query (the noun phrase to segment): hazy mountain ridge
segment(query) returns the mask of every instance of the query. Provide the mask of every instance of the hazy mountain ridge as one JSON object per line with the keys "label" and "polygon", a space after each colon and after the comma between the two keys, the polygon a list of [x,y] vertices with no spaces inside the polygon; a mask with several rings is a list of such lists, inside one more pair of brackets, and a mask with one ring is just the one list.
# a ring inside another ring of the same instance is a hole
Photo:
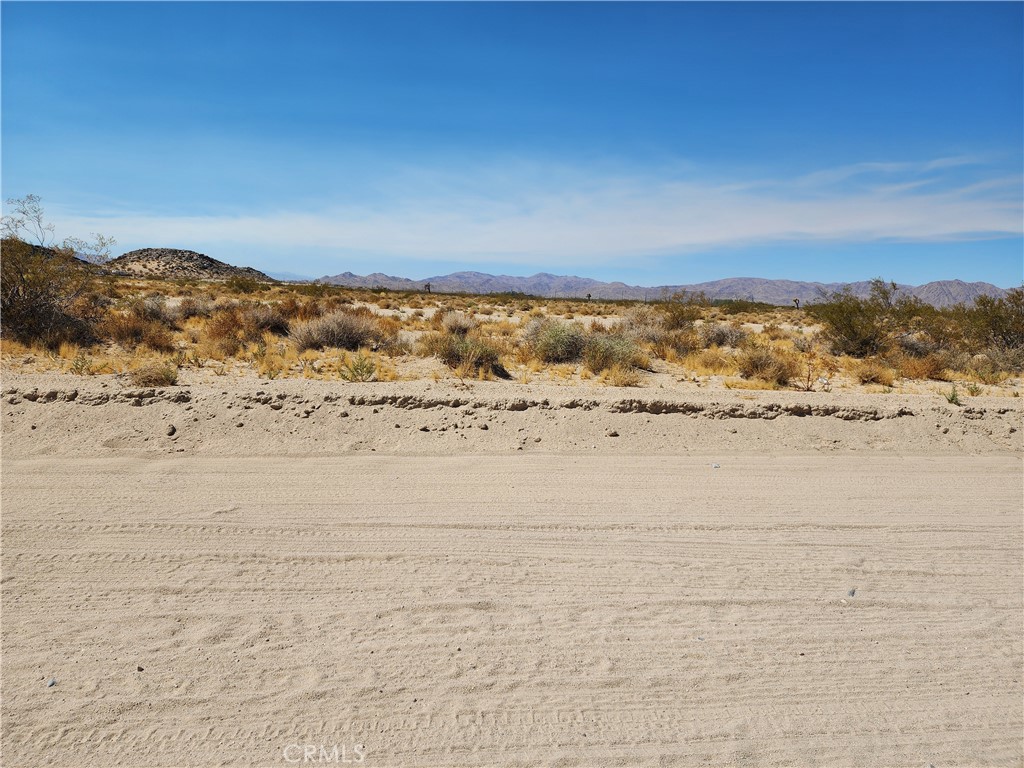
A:
{"label": "hazy mountain ridge", "polygon": [[[318,282],[362,288],[384,288],[392,290],[423,290],[428,282],[432,291],[476,293],[517,292],[538,296],[574,298],[584,297],[589,293],[595,299],[654,299],[682,290],[703,292],[711,299],[744,299],[786,306],[796,299],[805,304],[820,301],[822,296],[848,286],[857,296],[867,296],[870,290],[870,281],[824,283],[792,280],[740,277],[683,285],[668,285],[649,287],[628,285],[621,282],[604,282],[588,278],[540,273],[527,277],[499,275],[465,271],[415,280],[378,273],[361,276],[348,272],[320,278]],[[899,285],[901,290],[926,302],[940,307],[972,302],[980,295],[999,297],[1006,295],[1006,290],[985,282],[966,282],[959,280],[933,281],[919,286]]]}
{"label": "hazy mountain ridge", "polygon": [[169,279],[190,279],[225,280],[234,277],[242,277],[263,281],[272,281],[267,275],[250,267],[236,267],[203,254],[189,250],[165,248],[145,248],[128,252],[108,262],[106,266],[108,270],[140,277],[155,277]]}

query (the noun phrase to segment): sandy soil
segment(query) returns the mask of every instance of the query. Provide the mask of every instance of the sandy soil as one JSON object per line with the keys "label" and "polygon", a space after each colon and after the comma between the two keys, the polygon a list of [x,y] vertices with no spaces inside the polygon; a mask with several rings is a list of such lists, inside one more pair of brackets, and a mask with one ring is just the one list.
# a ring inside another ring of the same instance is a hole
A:
{"label": "sandy soil", "polygon": [[655,390],[579,390],[503,384],[254,382],[137,391],[105,378],[5,375],[2,400],[2,765],[7,766],[273,766],[356,763],[371,766],[1022,765],[1024,522],[1020,398],[972,398],[960,409],[934,397],[762,392],[668,393]]}

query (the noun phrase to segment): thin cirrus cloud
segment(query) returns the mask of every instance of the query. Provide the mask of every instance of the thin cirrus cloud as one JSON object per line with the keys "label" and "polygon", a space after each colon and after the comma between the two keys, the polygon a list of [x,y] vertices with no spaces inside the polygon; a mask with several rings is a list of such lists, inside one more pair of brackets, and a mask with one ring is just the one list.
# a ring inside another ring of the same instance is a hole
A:
{"label": "thin cirrus cloud", "polygon": [[876,241],[956,241],[1014,237],[1022,235],[1021,177],[984,175],[977,159],[941,158],[923,163],[864,163],[819,171],[792,179],[725,180],[662,178],[651,176],[591,175],[581,171],[519,174],[514,169],[457,174],[416,169],[385,184],[394,194],[377,194],[373,205],[345,204],[314,211],[282,210],[261,214],[165,216],[125,213],[59,217],[60,228],[75,232],[98,231],[114,235],[122,244],[277,248],[294,255],[297,249],[335,249],[419,260],[442,257],[470,262],[572,265],[613,261],[616,257],[694,252],[727,246],[761,245],[787,241],[867,242]]}

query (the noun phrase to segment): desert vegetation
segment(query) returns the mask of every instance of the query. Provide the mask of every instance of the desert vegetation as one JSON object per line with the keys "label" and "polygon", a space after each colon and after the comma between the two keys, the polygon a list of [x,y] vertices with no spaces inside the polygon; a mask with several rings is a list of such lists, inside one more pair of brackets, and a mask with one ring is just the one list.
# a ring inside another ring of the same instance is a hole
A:
{"label": "desert vegetation", "polygon": [[841,385],[883,392],[930,382],[959,386],[959,393],[1018,393],[1024,364],[1024,290],[1018,287],[999,299],[984,297],[970,305],[939,309],[899,293],[895,285],[876,280],[867,299],[840,291],[804,308],[780,307],[743,301],[713,302],[698,294],[680,294],[649,302],[541,298],[516,294],[452,295],[358,289],[318,284],[268,283],[242,278],[219,281],[143,279],[109,274],[102,269],[102,251],[111,241],[98,235],[94,247],[73,240],[53,247],[37,199],[24,200],[14,221],[5,220],[2,248],[2,349],[5,365],[66,371],[75,375],[119,374],[135,384],[171,385],[180,375],[328,378],[349,381],[442,377],[563,383],[588,381],[616,386],[641,386],[667,381],[741,388],[828,390]]}

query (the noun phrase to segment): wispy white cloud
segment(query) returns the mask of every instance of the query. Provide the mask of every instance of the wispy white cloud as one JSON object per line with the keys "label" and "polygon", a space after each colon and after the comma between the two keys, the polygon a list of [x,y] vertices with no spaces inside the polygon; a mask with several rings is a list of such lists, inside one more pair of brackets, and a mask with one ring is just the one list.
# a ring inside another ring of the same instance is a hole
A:
{"label": "wispy white cloud", "polygon": [[219,215],[165,216],[118,212],[58,216],[59,229],[69,232],[102,232],[114,235],[123,244],[279,248],[282,254],[312,248],[427,259],[533,264],[554,263],[567,266],[612,261],[621,257],[703,251],[715,247],[803,240],[858,242],[886,240],[941,241],[1019,236],[1022,232],[1021,178],[986,176],[982,166],[965,175],[963,170],[978,160],[961,156],[922,163],[864,163],[819,171],[792,179],[728,180],[588,173],[580,169],[503,167],[458,174],[416,169],[381,183],[373,205],[336,205],[313,211],[279,210],[257,215]]}

